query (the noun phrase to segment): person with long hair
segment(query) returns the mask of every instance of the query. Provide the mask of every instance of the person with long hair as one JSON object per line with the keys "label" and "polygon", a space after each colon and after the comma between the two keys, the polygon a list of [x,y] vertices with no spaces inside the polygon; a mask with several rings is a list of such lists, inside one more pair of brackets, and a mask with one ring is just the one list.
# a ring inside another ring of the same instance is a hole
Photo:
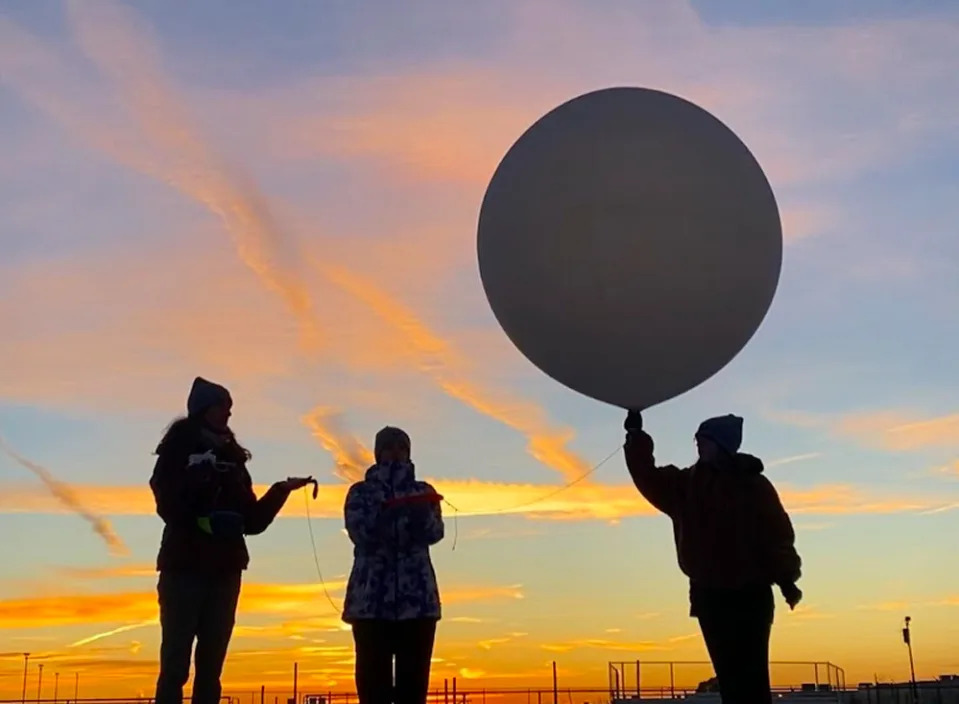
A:
{"label": "person with long hair", "polygon": [[237,440],[229,426],[233,403],[228,389],[197,376],[187,399],[187,415],[171,423],[155,452],[157,458],[150,483],[164,528],[157,561],[161,635],[160,667],[155,696],[156,704],[181,704],[195,644],[192,704],[218,704],[221,696],[221,675],[233,629],[243,572],[249,565],[249,555],[244,536],[264,533],[282,508],[291,492],[308,485],[312,478],[291,478],[273,484],[261,498],[256,497],[247,465],[252,455]]}
{"label": "person with long hair", "polygon": [[441,616],[440,596],[429,550],[445,536],[440,504],[441,498],[430,484],[416,479],[409,435],[398,428],[385,427],[376,435],[374,446],[375,465],[369,468],[363,480],[352,485],[348,491],[344,509],[347,533],[354,545],[354,564],[349,578],[342,619],[352,626],[356,655],[355,678],[360,704],[426,704],[436,628]]}
{"label": "person with long hair", "polygon": [[803,596],[796,584],[801,575],[801,559],[795,548],[795,531],[773,485],[763,474],[764,466],[760,458],[741,452],[743,419],[732,414],[709,419],[700,425],[695,435],[699,458],[690,469],[655,465],[653,440],[642,428],[642,416],[637,412],[629,412],[625,425],[627,436],[624,448],[627,467],[637,489],[653,506],[672,518],[679,565],[690,581],[691,616],[698,619],[725,704],[768,704],[772,701],[769,671],[769,644],[774,614],[773,585],[778,585],[790,608],[795,608]]}

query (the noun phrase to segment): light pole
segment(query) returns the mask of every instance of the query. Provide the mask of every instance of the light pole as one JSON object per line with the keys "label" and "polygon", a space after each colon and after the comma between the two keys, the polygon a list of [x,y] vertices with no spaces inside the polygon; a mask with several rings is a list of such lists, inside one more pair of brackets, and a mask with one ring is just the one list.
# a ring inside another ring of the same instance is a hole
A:
{"label": "light pole", "polygon": [[79,672],[75,672],[75,685],[74,700],[75,704],[78,700],[79,682]]}
{"label": "light pole", "polygon": [[911,623],[911,616],[906,616],[904,622],[904,626],[902,631],[903,641],[907,646],[909,656],[910,666],[912,697],[914,704],[918,703],[918,691],[915,672],[910,625]]}
{"label": "light pole", "polygon": [[54,704],[57,704],[58,698],[59,675],[59,672],[55,672],[55,683],[54,696],[53,698]]}
{"label": "light pole", "polygon": [[38,704],[41,700],[42,687],[42,683],[44,664],[40,663],[38,666],[39,671],[38,680],[38,687],[37,700]]}
{"label": "light pole", "polygon": [[28,672],[28,665],[29,661],[30,653],[24,653],[24,669],[23,680],[22,699],[21,704],[26,704],[26,695]]}

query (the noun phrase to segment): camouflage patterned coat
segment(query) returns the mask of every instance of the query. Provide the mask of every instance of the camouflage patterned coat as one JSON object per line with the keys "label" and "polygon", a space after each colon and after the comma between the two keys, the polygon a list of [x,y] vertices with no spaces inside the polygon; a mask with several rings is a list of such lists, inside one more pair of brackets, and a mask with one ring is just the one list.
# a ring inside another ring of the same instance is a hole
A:
{"label": "camouflage patterned coat", "polygon": [[412,462],[373,466],[367,471],[365,479],[351,486],[347,494],[344,511],[347,532],[354,545],[354,563],[348,584],[343,615],[345,623],[369,619],[403,620],[414,619],[441,619],[441,608],[438,587],[428,548],[443,539],[444,529],[439,502],[420,502],[388,507],[384,504],[389,500],[435,491],[428,483],[416,480]]}

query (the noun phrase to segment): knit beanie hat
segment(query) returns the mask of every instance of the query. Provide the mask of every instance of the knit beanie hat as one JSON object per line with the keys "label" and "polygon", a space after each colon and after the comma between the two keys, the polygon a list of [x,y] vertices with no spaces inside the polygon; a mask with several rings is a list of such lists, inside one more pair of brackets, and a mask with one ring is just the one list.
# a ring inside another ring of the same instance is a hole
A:
{"label": "knit beanie hat", "polygon": [[409,435],[404,431],[396,427],[388,426],[382,429],[376,434],[374,444],[374,457],[378,463],[380,456],[383,451],[398,445],[405,447],[408,452],[411,448],[411,441]]}
{"label": "knit beanie hat", "polygon": [[708,419],[701,424],[696,434],[697,437],[711,440],[731,456],[737,454],[742,444],[743,418],[730,414]]}
{"label": "knit beanie hat", "polygon": [[187,403],[188,416],[198,416],[213,406],[233,403],[229,391],[224,387],[200,377],[196,377],[190,392]]}

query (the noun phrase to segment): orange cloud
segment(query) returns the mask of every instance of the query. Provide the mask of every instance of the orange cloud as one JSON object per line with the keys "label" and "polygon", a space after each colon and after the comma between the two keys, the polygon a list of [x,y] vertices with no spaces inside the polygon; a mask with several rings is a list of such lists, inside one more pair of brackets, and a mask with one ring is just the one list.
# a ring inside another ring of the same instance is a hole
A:
{"label": "orange cloud", "polygon": [[883,438],[886,444],[890,449],[903,450],[910,450],[928,447],[954,447],[959,446],[959,414],[945,416],[926,420],[913,421],[888,428],[883,434]]}
{"label": "orange cloud", "polygon": [[332,409],[317,406],[301,419],[310,430],[312,435],[320,442],[321,446],[333,456],[335,463],[334,473],[342,479],[352,482],[361,480],[364,476],[366,469],[374,463],[373,453],[356,438],[346,433],[341,426],[339,414]]}
{"label": "orange cloud", "polygon": [[[296,333],[274,301],[263,301],[262,287],[251,284],[249,274],[229,256],[228,248],[219,249],[191,228],[188,233],[198,238],[187,258],[176,248],[113,250],[108,258],[99,253],[75,254],[6,268],[2,273],[5,295],[0,298],[0,319],[18,321],[6,333],[8,342],[0,351],[0,365],[18,370],[17,374],[0,375],[0,395],[11,400],[93,408],[100,412],[132,408],[172,412],[183,407],[192,372],[201,367],[210,375],[228,380],[247,401],[244,408],[271,409],[266,401],[257,399],[260,380],[289,374],[295,361]],[[197,306],[194,291],[180,283],[203,279],[205,292],[217,306]],[[222,339],[244,340],[224,356]],[[211,266],[218,268],[215,278],[207,275]],[[176,378],[184,379],[182,386],[169,383]]]}
{"label": "orange cloud", "polygon": [[[476,188],[484,188],[507,149],[548,104],[526,96],[522,104],[497,98],[496,87],[500,82],[497,75],[460,66],[457,70],[400,76],[377,76],[349,86],[351,96],[365,108],[324,116],[295,117],[287,121],[285,129],[270,136],[271,149],[283,157],[298,159],[334,156],[382,164],[398,178],[464,184]],[[439,96],[438,100],[424,101],[423,95]]]}
{"label": "orange cloud", "polygon": [[661,641],[619,641],[601,638],[572,640],[563,642],[542,644],[541,648],[550,652],[566,653],[581,649],[592,649],[608,651],[642,652],[662,651],[673,649],[680,644],[700,637],[698,633],[671,638]]}
{"label": "orange cloud", "polygon": [[[91,635],[73,643],[71,647],[78,647],[120,633],[153,623],[157,615],[156,591],[127,591],[128,592],[66,594],[0,599],[0,628],[36,628],[75,625],[121,623],[121,627]],[[316,584],[273,584],[251,583],[243,586],[238,612],[243,615],[286,615],[298,617],[280,625],[281,632],[287,634],[321,630],[342,630],[339,614],[332,612],[324,597],[323,586]],[[523,599],[522,587],[516,586],[451,586],[443,590],[443,602],[451,605],[480,602]],[[326,584],[326,589],[335,593],[344,590],[347,583],[340,581]],[[256,627],[242,625],[240,633],[246,635],[257,634]]]}
{"label": "orange cloud", "polygon": [[508,394],[483,388],[469,378],[470,364],[451,342],[442,338],[433,331],[410,310],[384,292],[370,280],[343,268],[326,264],[318,266],[328,280],[350,293],[396,329],[416,352],[419,369],[432,378],[443,391],[477,411],[494,419],[524,434],[528,440],[528,449],[535,458],[560,472],[568,479],[579,478],[590,470],[591,465],[566,447],[574,433],[570,429],[550,427],[542,408],[531,403],[514,398]]}
{"label": "orange cloud", "polygon": [[891,451],[910,451],[931,448],[950,448],[959,447],[959,413],[929,418],[918,417],[913,413],[896,410],[879,410],[834,416],[790,411],[773,413],[772,417],[788,424],[810,428],[827,428],[837,435],[853,438],[865,445]]}
{"label": "orange cloud", "polygon": [[85,567],[63,566],[55,568],[57,573],[68,579],[75,580],[94,580],[124,578],[133,578],[152,577],[156,576],[156,567],[152,564],[146,563],[142,564],[129,564],[100,567]]}
{"label": "orange cloud", "polygon": [[[458,516],[520,515],[536,518],[559,520],[615,520],[631,516],[657,515],[656,511],[641,497],[632,485],[576,485],[562,491],[548,485],[512,484],[474,480],[451,480],[433,479],[432,483],[458,510]],[[787,509],[794,514],[826,515],[889,514],[948,510],[958,503],[954,497],[939,495],[905,495],[899,492],[885,494],[874,489],[845,484],[827,484],[805,489],[781,486],[780,494]],[[104,515],[152,515],[154,511],[153,497],[147,489],[139,487],[77,485],[74,489],[88,507]],[[0,494],[0,513],[61,513],[64,509],[55,499],[33,488],[8,485]],[[341,519],[347,485],[320,485],[317,500],[310,503],[310,515],[314,517]],[[280,515],[287,518],[303,518],[306,514],[303,502],[291,500]],[[263,486],[255,488],[261,493],[267,489]]]}

